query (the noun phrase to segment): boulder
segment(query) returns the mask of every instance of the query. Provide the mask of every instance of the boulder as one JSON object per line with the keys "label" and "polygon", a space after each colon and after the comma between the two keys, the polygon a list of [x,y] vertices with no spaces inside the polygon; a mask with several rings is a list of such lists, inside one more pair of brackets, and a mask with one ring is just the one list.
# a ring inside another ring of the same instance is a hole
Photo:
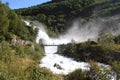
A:
{"label": "boulder", "polygon": [[59,64],[55,63],[54,66],[55,67],[58,69],[62,70],[63,69]]}

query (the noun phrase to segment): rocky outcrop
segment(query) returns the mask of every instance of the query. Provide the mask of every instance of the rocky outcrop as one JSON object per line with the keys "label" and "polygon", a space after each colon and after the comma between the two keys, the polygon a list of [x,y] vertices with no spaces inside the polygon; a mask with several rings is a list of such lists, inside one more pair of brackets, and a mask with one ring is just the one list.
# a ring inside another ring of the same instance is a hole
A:
{"label": "rocky outcrop", "polygon": [[55,63],[54,66],[55,67],[58,69],[62,70],[63,69],[59,64]]}

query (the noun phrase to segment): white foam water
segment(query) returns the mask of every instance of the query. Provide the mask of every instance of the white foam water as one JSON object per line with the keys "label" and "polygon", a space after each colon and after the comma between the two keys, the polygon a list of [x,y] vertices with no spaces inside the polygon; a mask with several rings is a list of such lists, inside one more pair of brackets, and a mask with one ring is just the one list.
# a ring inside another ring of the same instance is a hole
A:
{"label": "white foam water", "polygon": [[[48,69],[54,73],[57,74],[64,74],[64,75],[68,74],[73,71],[77,69],[88,70],[90,69],[90,65],[88,63],[84,62],[78,62],[72,59],[73,58],[67,58],[69,57],[62,56],[58,54],[56,54],[57,50],[57,46],[46,46],[44,47],[45,51],[45,55],[42,59],[40,65],[39,63],[40,67],[44,67]],[[34,27],[39,29],[38,32],[37,38],[36,39],[36,43],[40,44],[39,43],[40,39],[44,39],[44,43],[43,41],[44,44],[49,44],[47,45],[52,44],[58,45],[61,44],[65,44],[70,43],[73,38],[75,41],[81,41],[83,40],[82,37],[78,39],[78,36],[71,37],[70,35],[63,35],[56,39],[52,38],[49,37],[46,32],[42,25],[37,25],[39,26],[34,26]],[[30,25],[30,22],[29,21],[25,21],[26,24],[29,25]],[[101,66],[105,66],[106,67],[107,65],[97,63]],[[115,77],[110,76],[113,78],[110,80],[116,80]],[[90,38],[88,37],[87,35],[86,40]]]}
{"label": "white foam water", "polygon": [[[41,60],[41,62],[40,66],[43,67],[45,67],[49,69],[54,73],[59,74],[67,74],[75,70],[76,69],[89,70],[89,64],[84,62],[77,62],[70,58],[68,58],[54,53],[57,51],[57,46],[48,46],[46,47],[45,48],[45,52],[46,56],[42,58],[44,59]],[[56,64],[58,65],[62,68],[60,69],[59,69],[53,65],[55,65]]]}

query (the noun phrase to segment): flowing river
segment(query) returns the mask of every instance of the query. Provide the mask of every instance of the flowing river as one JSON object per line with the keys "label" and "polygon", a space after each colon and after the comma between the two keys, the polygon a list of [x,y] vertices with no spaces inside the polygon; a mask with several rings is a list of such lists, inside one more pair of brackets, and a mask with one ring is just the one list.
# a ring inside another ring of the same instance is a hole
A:
{"label": "flowing river", "polygon": [[[48,69],[54,73],[57,74],[65,74],[65,75],[77,69],[88,70],[90,69],[90,65],[88,63],[84,62],[78,62],[74,60],[71,58],[66,57],[58,54],[56,54],[58,46],[44,46],[45,54],[45,55],[42,59],[40,65],[39,63],[40,67],[44,67]],[[61,37],[56,39],[52,38],[49,37],[46,32],[42,25],[36,26],[37,25],[33,26],[36,28],[37,27],[39,29],[38,34],[36,41],[36,43],[40,44],[38,43],[40,43],[40,39],[42,39],[45,41],[42,43],[47,44],[53,44],[57,45],[70,43],[72,38],[67,38],[63,37],[65,38]],[[29,21],[25,21],[26,24],[29,25],[30,25],[30,22]],[[98,63],[98,64],[106,67],[107,66],[109,65],[106,65]],[[111,77],[113,78],[110,80],[116,80],[115,77]]]}
{"label": "flowing river", "polygon": [[[68,58],[54,53],[57,51],[57,46],[51,46],[53,47],[49,46],[46,46],[45,49],[45,55],[47,56],[43,57],[44,58],[40,61],[43,62],[39,65],[42,67],[45,67],[49,69],[54,73],[59,74],[67,74],[75,70],[76,69],[80,68],[80,69],[84,70],[88,70],[89,68],[89,64],[84,62],[77,62],[70,58]],[[55,66],[55,64],[57,65],[59,66]]]}

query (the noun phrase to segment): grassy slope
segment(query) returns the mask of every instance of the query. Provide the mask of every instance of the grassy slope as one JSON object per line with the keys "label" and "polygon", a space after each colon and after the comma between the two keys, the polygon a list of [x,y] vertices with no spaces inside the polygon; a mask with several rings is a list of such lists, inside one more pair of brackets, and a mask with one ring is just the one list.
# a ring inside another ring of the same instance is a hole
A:
{"label": "grassy slope", "polygon": [[38,45],[34,44],[35,48],[33,50],[32,46],[28,45],[24,46],[20,45],[17,45],[15,46],[5,41],[4,41],[0,43],[0,80],[9,80],[7,79],[12,80],[42,80],[40,79],[45,80],[60,80],[60,77],[56,75],[53,75],[49,70],[42,68],[39,67],[39,62],[43,55],[43,51],[42,50]]}
{"label": "grassy slope", "polygon": [[[60,80],[59,76],[53,75],[49,70],[43,69],[39,67],[39,62],[41,58],[42,58],[44,53],[41,47],[35,43],[34,43],[37,33],[36,31],[35,31],[31,28],[27,26],[25,26],[25,23],[23,23],[17,14],[13,11],[9,9],[9,7],[1,3],[1,0],[0,2],[0,80],[42,80]],[[17,44],[12,43],[12,39],[14,38],[16,37],[20,40],[29,41],[30,43],[25,45],[21,44]],[[32,41],[34,42],[31,42]]]}

